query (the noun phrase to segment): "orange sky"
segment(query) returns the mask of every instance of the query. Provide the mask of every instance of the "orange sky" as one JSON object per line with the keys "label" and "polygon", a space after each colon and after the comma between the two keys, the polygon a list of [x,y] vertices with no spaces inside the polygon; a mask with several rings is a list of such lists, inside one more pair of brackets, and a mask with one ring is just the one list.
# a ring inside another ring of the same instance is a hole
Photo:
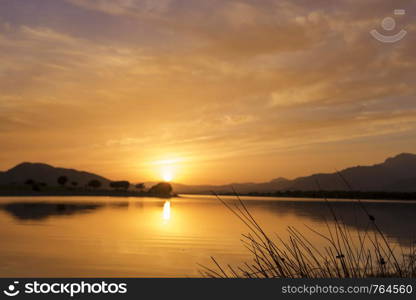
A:
{"label": "orange sky", "polygon": [[[416,7],[414,1],[292,1],[286,0],[196,1],[162,0],[158,1],[128,0],[58,0],[20,1],[2,0],[0,6],[0,169],[5,170],[22,161],[45,162],[53,165],[87,170],[114,179],[127,179],[132,181],[161,180],[164,173],[171,173],[175,181],[194,184],[263,181],[282,176],[290,178],[317,172],[329,172],[351,165],[376,163],[400,152],[416,152],[416,103],[415,99]],[[394,8],[405,8],[406,16],[396,16],[397,25],[408,30],[407,38],[395,44],[382,44],[368,35],[371,29],[380,29],[381,19],[393,15]]]}

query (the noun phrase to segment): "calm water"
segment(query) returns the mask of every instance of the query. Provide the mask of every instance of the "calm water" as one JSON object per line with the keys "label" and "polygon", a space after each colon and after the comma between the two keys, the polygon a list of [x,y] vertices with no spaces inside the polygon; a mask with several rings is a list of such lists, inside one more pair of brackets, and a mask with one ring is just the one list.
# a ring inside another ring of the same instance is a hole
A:
{"label": "calm water", "polygon": [[[215,199],[209,196],[185,196],[168,200],[152,198],[74,197],[0,197],[0,277],[48,276],[75,277],[187,277],[198,276],[198,264],[211,265],[209,256],[214,256],[221,262],[237,265],[250,259],[240,240],[241,234],[248,232],[242,223]],[[294,226],[305,234],[318,245],[323,243],[322,239],[308,230],[306,225],[325,233],[324,218],[331,219],[325,202],[310,200],[243,197],[250,210],[268,232],[277,234],[283,238],[287,237],[287,226]],[[364,203],[377,220],[390,240],[398,245],[406,246],[416,233],[416,202],[387,202],[379,201]],[[348,226],[364,231],[368,222],[355,202],[346,200],[332,204]],[[224,197],[231,201],[232,197]]]}

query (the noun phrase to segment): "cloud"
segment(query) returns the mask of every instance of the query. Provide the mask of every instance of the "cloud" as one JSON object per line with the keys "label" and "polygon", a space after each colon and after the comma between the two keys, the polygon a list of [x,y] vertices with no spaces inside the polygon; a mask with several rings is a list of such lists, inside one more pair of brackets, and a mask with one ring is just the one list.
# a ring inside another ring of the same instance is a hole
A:
{"label": "cloud", "polygon": [[[0,104],[1,144],[8,142],[9,151],[3,156],[5,162],[13,160],[14,150],[30,148],[33,143],[50,145],[43,156],[64,160],[61,156],[72,148],[74,153],[88,152],[88,156],[129,169],[128,158],[135,157],[142,160],[165,153],[180,153],[197,161],[229,160],[237,157],[266,156],[273,162],[276,154],[304,147],[317,147],[370,137],[387,140],[392,136],[414,131],[415,91],[414,70],[415,66],[416,28],[410,24],[411,18],[406,15],[397,22],[409,32],[405,40],[393,45],[384,45],[371,38],[369,30],[379,28],[381,19],[392,12],[392,4],[376,1],[361,3],[349,0],[333,2],[321,1],[199,1],[67,0],[75,11],[73,22],[85,24],[98,22],[103,29],[96,33],[60,22],[66,11],[44,17],[43,21],[31,22],[4,12],[0,13]],[[74,163],[89,164],[84,156],[77,154]],[[403,1],[402,5],[408,10],[415,5],[410,1]],[[267,159],[257,162],[267,168]]]}
{"label": "cloud", "polygon": [[158,14],[166,11],[169,7],[172,1],[173,0],[160,0],[158,1],[146,0],[83,0],[66,0],[75,5],[88,9],[99,11],[113,15],[124,15],[141,16],[154,14]]}

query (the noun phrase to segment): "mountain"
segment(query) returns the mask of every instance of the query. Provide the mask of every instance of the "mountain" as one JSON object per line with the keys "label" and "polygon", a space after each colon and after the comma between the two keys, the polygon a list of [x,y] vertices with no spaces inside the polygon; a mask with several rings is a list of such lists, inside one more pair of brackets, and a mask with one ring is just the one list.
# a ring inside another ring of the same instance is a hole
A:
{"label": "mountain", "polygon": [[58,168],[42,163],[32,163],[24,162],[4,172],[0,172],[0,185],[6,185],[14,183],[21,184],[30,179],[31,179],[37,182],[43,182],[51,186],[58,186],[57,179],[60,176],[67,176],[69,182],[77,182],[79,186],[84,186],[91,180],[95,179],[102,182],[103,186],[107,186],[110,180],[95,174],[73,169]]}
{"label": "mountain", "polygon": [[350,190],[342,178],[356,191],[374,191],[397,192],[416,192],[416,154],[403,153],[387,159],[382,163],[369,166],[358,166],[345,169],[337,173],[315,174],[290,180],[283,178],[278,178],[269,182],[261,183],[248,183],[217,186],[191,186],[174,184],[175,191],[179,193],[209,193],[213,191],[220,193],[225,192],[231,192],[233,187],[237,192],[243,194],[252,192],[267,193],[278,191],[286,191],[290,190],[307,191],[321,190],[334,191],[343,191]]}
{"label": "mountain", "polygon": [[280,178],[264,183],[235,183],[224,185],[188,185],[177,183],[172,183],[173,189],[178,193],[183,193],[198,194],[196,193],[205,194],[211,194],[213,191],[219,193],[227,193],[232,192],[233,187],[238,193],[248,193],[256,191],[267,192],[273,192],[280,189],[281,185],[290,180],[282,178]]}
{"label": "mountain", "polygon": [[342,176],[336,173],[328,174],[317,174],[310,176],[295,179],[290,186],[290,190],[311,190],[316,189],[316,182],[319,182],[323,190],[346,190],[346,185],[341,176],[348,182],[353,190],[364,191],[416,191],[416,186],[411,184],[412,180],[416,178],[416,155],[412,154],[404,153],[387,159],[382,163],[370,166],[359,166],[345,169],[339,172]]}
{"label": "mountain", "polygon": [[[244,194],[253,192],[268,193],[279,191],[314,191],[318,190],[337,191],[345,191],[350,190],[342,178],[346,180],[353,190],[358,191],[412,192],[416,192],[416,154],[403,153],[394,157],[386,159],[384,162],[370,166],[358,166],[345,169],[337,173],[315,174],[290,180],[285,178],[277,178],[270,181],[262,183],[235,183],[227,185],[187,185],[176,183],[172,183],[173,188],[176,193],[190,193],[194,194],[198,193],[205,194],[214,191],[218,193],[231,193],[233,188],[239,193]],[[70,181],[76,181],[81,186],[85,185],[91,180],[96,179],[102,182],[104,187],[108,186],[110,180],[95,174],[71,169],[57,168],[46,164],[38,163],[22,163],[9,170],[4,172],[0,172],[0,185],[7,185],[13,183],[24,183],[27,179],[32,179],[38,182],[44,182],[51,186],[56,186],[58,177],[63,175],[68,177]]]}

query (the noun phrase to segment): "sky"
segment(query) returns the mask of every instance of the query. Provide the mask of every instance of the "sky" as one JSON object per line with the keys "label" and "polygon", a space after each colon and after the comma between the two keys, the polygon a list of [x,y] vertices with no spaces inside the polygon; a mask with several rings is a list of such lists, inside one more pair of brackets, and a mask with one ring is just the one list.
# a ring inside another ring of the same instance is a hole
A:
{"label": "sky", "polygon": [[[0,0],[0,170],[6,170],[23,161],[38,162],[90,171],[114,180],[146,181],[167,178],[190,184],[222,184],[236,182],[260,182],[279,177],[292,178],[319,172],[330,172],[350,166],[373,164],[402,152],[416,153],[416,19],[416,1],[290,0],[209,0]],[[369,34],[372,29],[389,36],[405,28],[407,34],[403,40],[390,44],[380,42]],[[382,28],[381,23],[385,17],[393,17],[397,27],[390,32]],[[406,15],[394,16],[394,9],[406,9]]]}

